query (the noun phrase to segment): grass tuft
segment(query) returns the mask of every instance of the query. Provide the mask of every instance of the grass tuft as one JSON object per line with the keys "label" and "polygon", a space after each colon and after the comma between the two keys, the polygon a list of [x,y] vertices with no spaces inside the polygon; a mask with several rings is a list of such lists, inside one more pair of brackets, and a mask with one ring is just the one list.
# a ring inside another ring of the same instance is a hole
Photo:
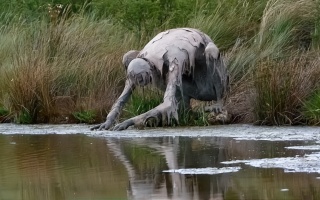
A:
{"label": "grass tuft", "polygon": [[319,125],[320,123],[320,91],[318,90],[308,98],[305,102],[303,106],[303,113],[306,118],[307,119],[309,124]]}
{"label": "grass tuft", "polygon": [[74,112],[73,115],[78,121],[80,123],[86,123],[91,124],[95,122],[96,115],[94,111],[82,111],[78,112]]}
{"label": "grass tuft", "polygon": [[[308,55],[298,54],[295,56],[290,58],[290,60],[283,60],[279,61],[271,60],[259,63],[259,66],[255,74],[255,87],[256,91],[255,106],[255,110],[256,118],[259,123],[275,125],[290,124],[290,125],[300,123],[302,119],[301,112],[299,111],[307,97],[317,88],[318,80],[317,74],[319,74],[318,59],[311,60]],[[292,53],[293,56],[296,53]]]}

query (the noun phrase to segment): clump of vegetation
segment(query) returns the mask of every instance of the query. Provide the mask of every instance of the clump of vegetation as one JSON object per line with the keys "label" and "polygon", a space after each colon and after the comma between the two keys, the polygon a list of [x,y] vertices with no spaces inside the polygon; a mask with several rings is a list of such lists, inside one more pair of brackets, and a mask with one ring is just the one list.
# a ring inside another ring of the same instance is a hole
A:
{"label": "clump of vegetation", "polygon": [[81,111],[77,112],[74,112],[73,115],[79,122],[80,123],[87,123],[91,124],[95,122],[96,114],[94,111]]}
{"label": "clump of vegetation", "polygon": [[230,96],[241,96],[238,92],[251,97],[251,104],[243,105],[249,108],[254,107],[253,111],[255,116],[253,121],[263,124],[298,124],[304,122],[300,109],[305,98],[319,86],[319,72],[318,61],[315,54],[318,54],[318,44],[313,39],[318,37],[313,28],[317,26],[314,22],[317,17],[317,5],[312,1],[285,1],[269,0],[261,16],[261,23],[251,41],[235,44],[235,48],[226,54],[230,61],[229,66],[232,82],[235,86],[244,84],[248,85],[247,91],[254,94],[250,95],[242,90],[232,90]]}
{"label": "clump of vegetation", "polygon": [[9,113],[10,113],[8,110],[1,106],[0,107],[0,123],[3,122],[4,122],[8,121],[9,117]]}
{"label": "clump of vegetation", "polygon": [[[137,88],[126,105],[123,110],[122,118],[127,118],[139,115],[150,110],[151,109],[155,107],[161,103],[163,99],[163,92],[160,91],[154,88],[146,87],[144,88]],[[149,126],[156,126],[161,122],[152,121],[152,119],[151,118],[147,124]]]}
{"label": "clump of vegetation", "polygon": [[76,104],[75,109],[79,108],[85,103],[88,110],[100,111],[109,108],[118,93],[123,77],[119,75],[123,73],[119,59],[126,49],[130,48],[131,42],[118,43],[122,37],[119,33],[124,32],[114,26],[107,20],[95,21],[88,16],[84,18],[75,16],[67,19],[61,19],[59,22],[47,24],[46,20],[31,22],[26,25],[22,22],[13,24],[6,27],[7,31],[0,33],[4,38],[10,38],[10,34],[15,36],[11,38],[10,45],[5,46],[1,53],[11,52],[13,54],[6,56],[0,66],[3,73],[1,75],[1,93],[6,95],[7,101],[11,103],[12,113],[18,113],[22,110],[26,110],[30,115],[31,123],[44,122],[51,122],[53,116],[58,115],[54,99],[61,96],[69,96]]}
{"label": "clump of vegetation", "polygon": [[0,116],[5,116],[9,114],[9,111],[2,107],[0,107]]}
{"label": "clump of vegetation", "polygon": [[274,63],[274,61],[268,61],[258,64],[259,67],[256,72],[255,83],[256,93],[255,110],[257,119],[263,124],[270,124],[274,125],[287,124],[298,124],[302,122],[302,116],[300,110],[308,95],[316,89],[316,79],[317,79],[315,71],[318,71],[318,62],[314,63],[310,62],[309,58],[299,53],[296,57],[290,57],[290,60],[284,60]]}
{"label": "clump of vegetation", "polygon": [[[154,108],[159,105],[163,101],[163,97],[164,93],[154,88],[147,87],[145,88],[137,88],[135,92],[134,92],[126,106],[125,105],[124,112],[122,118],[127,118],[136,116],[146,112]],[[178,116],[179,120],[179,123],[176,122],[174,118],[172,122],[169,122],[173,125],[188,126],[205,126],[209,124],[207,117],[210,113],[205,113],[203,109],[196,109],[194,110],[190,110],[180,111]],[[154,119],[149,119],[146,123],[147,126],[151,126],[161,125],[163,122],[154,121]]]}
{"label": "clump of vegetation", "polygon": [[320,90],[318,90],[308,98],[305,102],[303,106],[303,113],[304,115],[307,119],[310,124],[320,125]]}
{"label": "clump of vegetation", "polygon": [[[186,0],[159,1],[145,0],[141,1],[85,0],[78,1],[68,0],[57,1],[47,0],[42,1],[28,0],[23,2],[19,1],[6,1],[1,3],[0,34],[0,103],[10,110],[10,116],[16,116],[16,122],[23,123],[55,122],[60,115],[72,116],[80,122],[92,123],[102,121],[121,91],[124,84],[125,74],[121,62],[122,55],[130,49],[141,49],[157,32],[176,27],[191,27],[200,29],[209,35],[223,52],[230,73],[231,89],[228,95],[227,106],[237,122],[257,122],[261,124],[301,124],[307,119],[309,124],[319,124],[316,100],[320,85],[319,53],[320,41],[320,3],[312,0],[278,0],[240,1],[236,0],[198,1]],[[137,90],[126,107],[122,117],[131,117],[151,109],[159,104],[163,98],[160,92]],[[181,112],[180,125],[207,125],[207,113],[201,112],[195,114]],[[65,106],[60,104],[67,102]]]}
{"label": "clump of vegetation", "polygon": [[208,118],[209,114],[202,109],[203,110],[197,110],[195,111],[191,110],[179,113],[179,125],[182,126],[206,126],[210,125]]}
{"label": "clump of vegetation", "polygon": [[23,124],[30,124],[35,123],[35,122],[34,118],[35,114],[30,112],[30,111],[26,109],[22,109],[18,114],[17,112],[14,120],[16,123]]}
{"label": "clump of vegetation", "polygon": [[147,88],[139,88],[134,92],[124,110],[125,111],[127,116],[135,116],[143,113],[146,112],[155,107],[161,103],[163,98],[163,92],[153,88],[145,87]]}

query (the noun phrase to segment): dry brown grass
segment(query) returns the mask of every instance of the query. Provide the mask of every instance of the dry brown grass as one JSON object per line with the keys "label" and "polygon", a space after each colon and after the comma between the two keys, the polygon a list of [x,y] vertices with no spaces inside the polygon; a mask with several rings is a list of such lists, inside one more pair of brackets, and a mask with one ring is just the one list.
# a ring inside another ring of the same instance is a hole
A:
{"label": "dry brown grass", "polygon": [[[74,110],[70,111],[69,115],[72,116],[72,112],[90,110],[96,112],[96,120],[101,121],[105,114],[105,111],[108,110],[120,92],[124,76],[121,64],[121,57],[126,50],[130,49],[134,41],[130,41],[130,34],[127,34],[128,38],[123,38],[121,34],[121,30],[114,27],[107,21],[93,21],[87,18],[74,17],[68,19],[62,20],[57,23],[47,24],[41,22],[32,24],[34,27],[25,28],[21,34],[16,32],[14,34],[20,34],[19,42],[14,43],[14,52],[10,57],[11,67],[4,68],[4,78],[3,82],[6,86],[9,100],[12,113],[18,117],[22,111],[28,113],[32,119],[32,123],[39,122],[51,122],[60,121],[55,102],[56,97],[68,97],[74,101]],[[13,24],[12,29],[16,30]]]}
{"label": "dry brown grass", "polygon": [[257,94],[255,104],[255,110],[256,118],[259,119],[261,124],[274,124],[278,125],[283,124],[295,124],[303,122],[303,117],[301,114],[301,109],[308,96],[319,87],[319,72],[320,72],[318,55],[312,55],[311,53],[299,54],[292,53],[292,57],[277,62],[273,60],[269,60],[260,63],[255,74],[255,87]]}
{"label": "dry brown grass", "polygon": [[303,118],[300,109],[307,97],[319,87],[318,72],[319,68],[317,56],[318,52],[318,48],[312,49],[317,46],[313,40],[317,31],[316,26],[317,13],[318,11],[317,2],[309,0],[303,0],[289,1],[271,0],[268,1],[261,18],[261,22],[256,35],[248,42],[244,41],[239,38],[232,48],[227,51],[226,55],[231,76],[231,88],[229,110],[234,113],[241,122],[248,122],[257,121],[267,124],[293,124],[303,122]]}

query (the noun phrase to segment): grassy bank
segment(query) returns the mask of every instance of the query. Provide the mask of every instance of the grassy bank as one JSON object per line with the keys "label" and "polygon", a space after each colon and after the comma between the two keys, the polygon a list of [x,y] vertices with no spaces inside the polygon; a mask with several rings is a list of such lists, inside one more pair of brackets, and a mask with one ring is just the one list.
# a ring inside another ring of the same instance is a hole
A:
{"label": "grassy bank", "polygon": [[[312,0],[282,0],[238,1],[234,0],[200,1],[158,1],[159,5],[150,7],[150,1],[122,1],[132,6],[119,8],[116,1],[93,1],[68,5],[65,1],[61,8],[58,4],[44,4],[28,7],[22,5],[18,8],[5,11],[0,21],[0,121],[12,120],[19,123],[60,123],[83,122],[97,123],[103,121],[112,104],[121,92],[125,76],[121,61],[122,55],[130,49],[139,49],[158,32],[172,27],[194,27],[206,32],[215,42],[225,55],[231,77],[231,88],[226,104],[229,111],[233,116],[233,122],[239,122],[280,125],[285,124],[319,124],[320,117],[319,108],[320,68],[319,54],[320,4]],[[141,91],[131,100],[124,113],[124,117],[132,116],[152,106],[161,99],[161,95],[156,95],[158,99],[152,100],[152,93],[146,90],[147,94]],[[182,124],[208,124],[200,118],[185,117]]]}
{"label": "grassy bank", "polygon": [[133,45],[129,35],[124,35],[125,32],[111,24],[108,20],[95,21],[89,17],[75,16],[58,22],[37,21],[30,23],[14,23],[1,32],[1,37],[7,45],[1,45],[2,60],[1,65],[1,103],[3,107],[7,108],[17,121],[23,123],[50,122],[58,122],[70,117],[72,113],[92,110],[96,115],[97,119],[102,120],[102,112],[109,108],[119,92],[123,81],[123,70],[120,66],[120,59],[122,54]]}

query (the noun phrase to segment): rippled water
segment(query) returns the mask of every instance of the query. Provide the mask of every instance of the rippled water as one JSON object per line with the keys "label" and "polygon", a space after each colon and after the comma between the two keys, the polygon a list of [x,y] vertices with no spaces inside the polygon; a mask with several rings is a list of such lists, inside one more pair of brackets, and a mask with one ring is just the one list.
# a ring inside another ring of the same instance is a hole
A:
{"label": "rippled water", "polygon": [[320,128],[312,127],[259,127],[238,125],[234,126],[220,126],[205,128],[134,130],[119,132],[100,131],[90,132],[86,125],[51,125],[21,126],[9,124],[0,124],[0,200],[70,199],[217,199],[320,199]]}

